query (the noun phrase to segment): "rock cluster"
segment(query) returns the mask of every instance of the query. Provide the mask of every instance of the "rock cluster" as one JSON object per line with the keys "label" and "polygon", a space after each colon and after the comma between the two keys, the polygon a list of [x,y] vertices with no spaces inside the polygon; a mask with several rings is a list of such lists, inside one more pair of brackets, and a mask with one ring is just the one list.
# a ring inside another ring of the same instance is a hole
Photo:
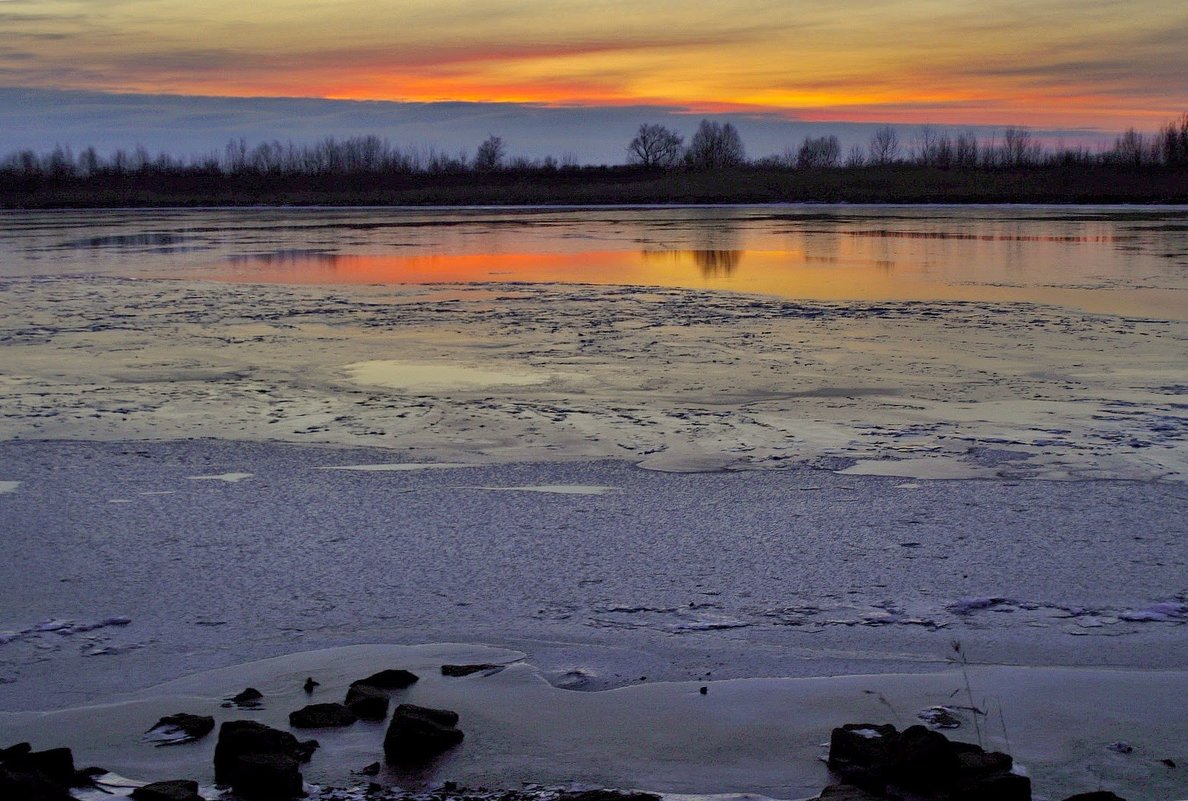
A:
{"label": "rock cluster", "polygon": [[861,723],[845,725],[832,731],[828,764],[847,783],[879,798],[897,798],[907,794],[930,799],[973,801],[1031,801],[1031,779],[1012,772],[1013,760],[1009,755],[998,752],[987,752],[978,746],[949,740],[942,734],[916,724],[900,732],[894,726]]}
{"label": "rock cluster", "polygon": [[29,743],[22,743],[0,750],[0,798],[11,799],[34,799],[38,801],[71,801],[70,788],[90,785],[90,774],[86,771],[80,772],[75,770],[72,752],[67,748],[57,748],[41,751],[33,751]]}

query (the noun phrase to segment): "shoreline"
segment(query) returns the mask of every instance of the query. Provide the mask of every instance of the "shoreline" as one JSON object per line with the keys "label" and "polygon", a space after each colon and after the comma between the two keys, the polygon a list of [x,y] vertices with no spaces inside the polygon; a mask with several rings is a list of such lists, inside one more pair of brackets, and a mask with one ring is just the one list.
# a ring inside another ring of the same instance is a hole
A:
{"label": "shoreline", "polygon": [[486,173],[319,175],[149,175],[105,176],[93,179],[6,176],[0,187],[0,208],[19,209],[194,206],[307,205],[353,206],[576,205],[809,202],[828,203],[1060,203],[1078,205],[1113,203],[1174,204],[1188,202],[1184,168],[1169,166],[1125,167],[1118,166],[967,169],[893,165],[887,166],[805,170],[752,168],[714,172],[661,172],[629,167],[589,167],[552,171],[504,170]]}
{"label": "shoreline", "polygon": [[[1176,690],[1188,676],[1182,671],[1133,671],[969,666],[969,680],[989,711],[976,737],[970,714],[954,707],[950,691],[964,684],[960,670],[908,675],[852,675],[820,678],[638,683],[612,691],[572,692],[549,685],[522,653],[478,646],[446,645],[362,646],[303,652],[192,675],[138,692],[48,714],[0,714],[0,739],[31,741],[37,749],[70,740],[81,764],[98,764],[121,775],[152,781],[185,776],[210,785],[213,735],[188,745],[157,749],[140,737],[159,717],[181,711],[215,716],[216,721],[250,719],[288,731],[287,713],[308,703],[334,701],[352,679],[387,666],[408,668],[421,679],[410,689],[392,694],[394,702],[457,709],[466,740],[422,773],[382,768],[373,781],[419,793],[449,780],[460,785],[513,788],[525,785],[622,787],[671,795],[757,794],[771,798],[809,798],[832,780],[821,761],[823,739],[832,727],[856,720],[888,721],[902,728],[920,722],[916,713],[947,704],[963,722],[946,736],[969,743],[981,738],[987,749],[1010,750],[1034,782],[1038,797],[1060,798],[1098,782],[1134,801],[1167,801],[1180,786],[1178,772],[1158,760],[1180,758],[1186,699]],[[352,783],[351,774],[377,759],[383,725],[361,722],[344,729],[297,730],[298,737],[316,736],[321,746],[303,771],[311,784],[337,787]],[[438,675],[443,661],[507,664],[503,670],[457,679]],[[221,700],[245,686],[259,687],[264,705],[254,710],[220,708]],[[310,696],[299,689],[306,675],[321,682]],[[1123,741],[1134,749],[1124,755],[1107,747]],[[1077,711],[1094,708],[1089,718]]]}

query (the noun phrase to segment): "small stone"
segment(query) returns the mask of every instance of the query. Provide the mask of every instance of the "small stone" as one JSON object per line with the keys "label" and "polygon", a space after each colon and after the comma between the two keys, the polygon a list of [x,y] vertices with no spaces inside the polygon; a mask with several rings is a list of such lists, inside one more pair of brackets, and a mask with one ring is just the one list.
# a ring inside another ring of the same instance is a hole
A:
{"label": "small stone", "polygon": [[1124,801],[1126,800],[1109,791],[1093,791],[1091,792],[1082,793],[1067,797],[1064,801]]}
{"label": "small stone", "polygon": [[702,695],[707,695],[708,693],[708,687],[706,686],[701,686],[699,689],[699,693]]}
{"label": "small stone", "polygon": [[243,691],[232,697],[230,701],[234,704],[241,707],[255,707],[259,705],[263,698],[263,694],[258,690],[249,686]]}
{"label": "small stone", "polygon": [[372,776],[378,775],[381,769],[381,766],[379,762],[373,762],[358,771],[359,775]]}
{"label": "small stone", "polygon": [[1133,746],[1125,742],[1119,741],[1110,744],[1106,746],[1107,749],[1116,753],[1125,754],[1131,754],[1134,750]]}
{"label": "small stone", "polygon": [[1162,764],[1168,768],[1173,769],[1177,767],[1177,763],[1169,758],[1165,758],[1160,760],[1161,764]]}

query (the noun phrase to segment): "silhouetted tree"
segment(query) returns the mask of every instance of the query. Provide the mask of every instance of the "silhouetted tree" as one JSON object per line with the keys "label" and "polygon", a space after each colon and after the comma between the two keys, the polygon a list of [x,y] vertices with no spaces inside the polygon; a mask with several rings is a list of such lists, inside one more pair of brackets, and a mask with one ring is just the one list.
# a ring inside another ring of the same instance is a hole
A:
{"label": "silhouetted tree", "polygon": [[863,148],[857,144],[853,144],[848,152],[843,165],[848,168],[856,168],[864,166],[866,162],[866,154]]}
{"label": "silhouetted tree", "polygon": [[957,167],[966,168],[973,168],[977,166],[979,158],[979,145],[976,136],[967,132],[958,133],[955,145],[954,162]]}
{"label": "silhouetted tree", "polygon": [[1181,166],[1188,165],[1188,114],[1184,114],[1179,120],[1167,124],[1158,134],[1158,146],[1163,163],[1172,166]]}
{"label": "silhouetted tree", "polygon": [[646,167],[655,167],[668,168],[674,166],[682,156],[683,137],[665,126],[657,124],[642,124],[637,133],[628,146],[628,162]]}
{"label": "silhouetted tree", "polygon": [[829,168],[837,166],[841,153],[841,145],[837,137],[832,135],[823,137],[806,137],[797,152],[796,159],[796,166],[800,169]]}
{"label": "silhouetted tree", "polygon": [[899,159],[900,151],[899,139],[895,129],[888,125],[876,130],[869,143],[870,163],[878,165],[884,165],[892,163]]}
{"label": "silhouetted tree", "polygon": [[504,143],[501,137],[491,135],[479,145],[474,156],[473,165],[475,170],[488,172],[497,170],[502,167],[506,152]]}
{"label": "silhouetted tree", "polygon": [[703,119],[691,140],[686,156],[689,166],[696,169],[720,169],[740,166],[745,163],[745,151],[740,137],[734,126],[729,122],[722,124]]}
{"label": "silhouetted tree", "polygon": [[1153,147],[1144,136],[1132,127],[1116,138],[1111,156],[1111,160],[1117,163],[1132,166],[1141,166],[1158,160],[1158,147]]}
{"label": "silhouetted tree", "polygon": [[1028,130],[1020,127],[1009,127],[1003,131],[1002,162],[1007,167],[1020,167],[1033,165],[1038,162],[1041,151],[1041,147]]}

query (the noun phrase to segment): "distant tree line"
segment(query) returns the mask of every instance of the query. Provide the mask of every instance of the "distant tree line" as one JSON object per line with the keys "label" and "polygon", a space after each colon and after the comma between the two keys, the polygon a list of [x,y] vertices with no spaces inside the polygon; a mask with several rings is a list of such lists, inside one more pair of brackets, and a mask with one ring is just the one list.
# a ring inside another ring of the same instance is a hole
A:
{"label": "distant tree line", "polygon": [[[661,124],[642,124],[627,147],[627,166],[652,171],[707,172],[725,170],[813,170],[879,168],[899,165],[945,169],[978,170],[1059,167],[1188,167],[1188,113],[1148,135],[1131,128],[1117,137],[1111,146],[1093,149],[1082,146],[1046,148],[1026,127],[1008,127],[999,135],[980,138],[970,132],[953,132],[926,124],[905,142],[893,126],[876,128],[866,145],[853,144],[845,154],[837,136],[811,136],[780,154],[748,161],[742,138],[733,124],[702,120],[686,146],[682,135]],[[532,159],[509,157],[502,137],[491,135],[472,152],[447,153],[433,148],[399,148],[382,137],[371,135],[339,139],[331,137],[309,144],[271,141],[250,145],[243,138],[230,141],[222,151],[187,158],[165,153],[152,154],[143,147],[100,155],[93,146],[76,153],[64,145],[42,153],[23,149],[0,158],[0,181],[43,180],[73,181],[125,177],[267,177],[272,178],[357,176],[460,176],[470,174],[574,173],[599,168],[581,167],[575,157]]]}

